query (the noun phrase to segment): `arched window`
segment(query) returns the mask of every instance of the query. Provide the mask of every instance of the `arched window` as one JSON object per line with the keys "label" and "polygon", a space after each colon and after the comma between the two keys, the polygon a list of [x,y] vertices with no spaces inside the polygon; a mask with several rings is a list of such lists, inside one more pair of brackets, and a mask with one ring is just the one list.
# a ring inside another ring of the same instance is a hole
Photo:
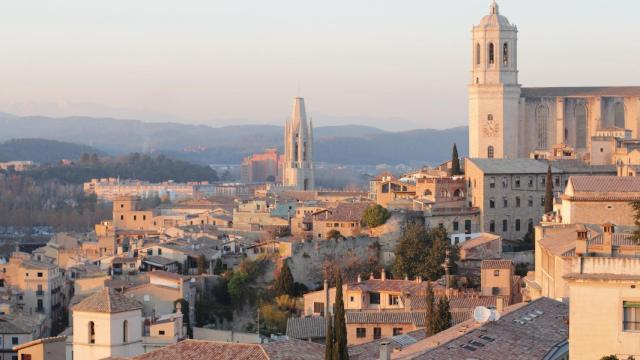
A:
{"label": "arched window", "polygon": [[93,321],[90,321],[88,324],[88,333],[89,343],[94,344],[95,342],[95,325]]}
{"label": "arched window", "polygon": [[576,132],[576,148],[582,149],[586,148],[587,138],[587,109],[584,103],[576,106],[575,110]]}
{"label": "arched window", "polygon": [[493,116],[492,114],[488,114],[487,116],[487,120],[489,121],[493,121]]}
{"label": "arched window", "polygon": [[503,45],[503,63],[504,65],[508,65],[509,61],[509,55],[508,44],[506,41]]}
{"label": "arched window", "polygon": [[494,158],[494,147],[492,146],[488,146],[487,151],[487,158]]}
{"label": "arched window", "polygon": [[614,113],[614,124],[616,127],[625,128],[625,113],[624,104],[619,102],[615,104]]}
{"label": "arched window", "polygon": [[536,120],[537,147],[539,149],[547,149],[547,124],[548,120],[549,112],[547,107],[543,105],[539,105],[536,109],[536,114],[535,112]]}
{"label": "arched window", "polygon": [[126,343],[128,340],[128,322],[129,321],[125,320],[123,322],[123,343]]}
{"label": "arched window", "polygon": [[424,191],[423,194],[425,196],[430,196],[432,195],[432,191],[429,189],[428,189]]}
{"label": "arched window", "polygon": [[479,43],[477,43],[476,46],[476,51],[475,55],[476,61],[476,65],[480,65],[481,63],[481,47]]}
{"label": "arched window", "polygon": [[488,48],[488,61],[489,65],[493,65],[495,61],[495,56],[494,45],[493,43],[489,43]]}
{"label": "arched window", "polygon": [[456,189],[453,194],[454,197],[462,197],[463,195],[462,191],[460,189]]}

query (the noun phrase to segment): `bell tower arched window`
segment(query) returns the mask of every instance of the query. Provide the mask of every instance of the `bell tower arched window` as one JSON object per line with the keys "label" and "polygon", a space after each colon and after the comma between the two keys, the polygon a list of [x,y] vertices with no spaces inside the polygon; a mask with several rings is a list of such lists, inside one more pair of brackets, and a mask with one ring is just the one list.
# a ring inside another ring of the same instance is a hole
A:
{"label": "bell tower arched window", "polygon": [[543,105],[539,105],[536,109],[536,114],[535,112],[536,120],[537,149],[547,149],[547,132],[548,112],[548,108]]}
{"label": "bell tower arched window", "polygon": [[123,322],[123,343],[126,343],[128,340],[128,322],[129,321],[125,320]]}
{"label": "bell tower arched window", "polygon": [[503,59],[503,63],[504,65],[508,65],[509,63],[509,53],[508,44],[506,41],[503,45],[503,53],[502,55]]}
{"label": "bell tower arched window", "polygon": [[493,65],[495,61],[495,52],[494,45],[493,43],[489,43],[488,48],[488,61],[489,65]]}
{"label": "bell tower arched window", "polygon": [[95,325],[93,321],[90,321],[88,324],[88,333],[89,343],[94,344],[95,342]]}
{"label": "bell tower arched window", "polygon": [[479,43],[477,45],[476,43],[475,55],[476,61],[476,65],[480,65],[481,63],[481,47]]}
{"label": "bell tower arched window", "polygon": [[494,158],[494,147],[492,146],[488,146],[487,151],[487,158]]}

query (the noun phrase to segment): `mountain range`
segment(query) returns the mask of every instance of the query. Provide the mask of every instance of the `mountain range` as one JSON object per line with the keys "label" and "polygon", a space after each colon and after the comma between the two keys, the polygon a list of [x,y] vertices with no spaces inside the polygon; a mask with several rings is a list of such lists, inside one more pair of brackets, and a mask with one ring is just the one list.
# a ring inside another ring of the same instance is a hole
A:
{"label": "mountain range", "polygon": [[[132,152],[160,154],[200,164],[237,164],[247,155],[272,147],[282,150],[283,136],[283,127],[271,125],[240,125],[215,128],[210,126],[173,123],[158,123],[106,118],[78,117],[55,118],[40,116],[17,116],[0,112],[0,141],[15,139],[31,139],[0,144],[0,159],[10,160],[17,155],[31,157],[19,159],[46,162],[55,161],[55,157],[68,158],[77,153],[92,152],[120,155]],[[337,164],[433,164],[450,159],[451,146],[455,142],[461,155],[467,154],[467,127],[458,127],[444,130],[422,129],[398,132],[391,132],[368,126],[356,125],[314,127],[314,156],[316,161]],[[71,152],[51,151],[53,145],[70,150],[71,143],[80,145]],[[33,139],[53,140],[62,143],[44,142],[36,144]],[[47,151],[53,156],[43,157],[37,151]]]}

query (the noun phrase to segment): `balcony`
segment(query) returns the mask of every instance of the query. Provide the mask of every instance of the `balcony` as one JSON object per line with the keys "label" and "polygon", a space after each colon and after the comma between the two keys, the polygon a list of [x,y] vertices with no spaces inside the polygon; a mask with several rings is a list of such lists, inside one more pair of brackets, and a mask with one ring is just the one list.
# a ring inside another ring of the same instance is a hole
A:
{"label": "balcony", "polygon": [[40,297],[44,296],[44,291],[42,290],[37,290],[36,292],[36,296]]}

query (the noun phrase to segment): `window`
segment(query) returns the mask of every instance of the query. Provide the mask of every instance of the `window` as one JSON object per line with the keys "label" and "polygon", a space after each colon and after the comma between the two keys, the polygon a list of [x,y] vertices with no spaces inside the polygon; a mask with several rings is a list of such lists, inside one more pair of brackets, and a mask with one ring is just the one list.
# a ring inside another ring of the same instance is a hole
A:
{"label": "window", "polygon": [[584,103],[576,106],[574,112],[576,127],[576,148],[586,148],[587,134],[587,109]]}
{"label": "window", "polygon": [[623,304],[623,327],[624,331],[640,331],[640,302],[624,301]]}
{"label": "window", "polygon": [[365,338],[366,336],[366,328],[356,328],[356,334],[357,338]]}
{"label": "window", "polygon": [[123,326],[123,343],[126,343],[128,340],[128,322],[129,321],[125,320],[123,322],[122,328]]}
{"label": "window", "polygon": [[30,360],[32,359],[31,354],[21,354],[21,355],[20,359],[23,360]]}
{"label": "window", "polygon": [[120,218],[120,220],[124,220],[124,215],[121,215]]}
{"label": "window", "polygon": [[465,231],[466,233],[470,233],[471,231],[471,220],[465,220]]}
{"label": "window", "polygon": [[503,208],[508,208],[508,199],[507,197],[503,197]]}
{"label": "window", "polygon": [[153,250],[151,247],[150,249],[146,249],[148,250],[146,251],[148,256],[154,255],[153,254]]}
{"label": "window", "polygon": [[547,149],[547,127],[549,112],[547,107],[543,105],[539,105],[536,109],[535,115],[536,117],[536,123],[537,145],[538,149]]}
{"label": "window", "polygon": [[453,231],[458,231],[459,225],[458,221],[454,221],[452,225],[453,229]]}
{"label": "window", "polygon": [[556,187],[559,187],[560,185],[560,178],[561,177],[558,176],[554,177],[554,183]]}
{"label": "window", "polygon": [[381,328],[379,327],[374,327],[373,331],[374,335],[374,339],[380,339],[381,337]]}
{"label": "window", "polygon": [[42,276],[43,278],[43,273],[42,272],[38,272],[37,275],[37,277],[41,278]]}
{"label": "window", "polygon": [[95,325],[93,321],[90,321],[88,325],[88,330],[89,334],[88,335],[89,339],[89,343],[94,344],[95,342]]}
{"label": "window", "polygon": [[393,336],[401,335],[403,331],[403,328],[393,328]]}
{"label": "window", "polygon": [[12,345],[18,345],[19,343],[19,338],[17,337],[12,337],[11,339]]}
{"label": "window", "polygon": [[494,187],[495,189],[495,177],[490,177],[489,180],[489,187],[493,189]]}
{"label": "window", "polygon": [[533,230],[533,221],[532,219],[528,219],[528,223],[527,228],[529,232],[532,232]]}
{"label": "window", "polygon": [[315,302],[313,303],[314,309],[314,313],[324,314],[324,303],[322,302]]}
{"label": "window", "polygon": [[507,232],[508,230],[508,220],[506,219],[504,219],[502,223],[502,230],[503,232]]}
{"label": "window", "polygon": [[496,221],[492,220],[490,222],[490,230],[488,231],[492,232],[495,232],[495,222]]}
{"label": "window", "polygon": [[504,65],[508,65],[509,61],[509,53],[508,44],[506,41],[503,45],[503,63]]}
{"label": "window", "polygon": [[515,201],[515,207],[518,208],[519,208],[521,204],[521,200],[519,196],[516,196]]}
{"label": "window", "polygon": [[143,221],[146,221],[146,215],[143,215]]}
{"label": "window", "polygon": [[528,179],[528,187],[531,187],[529,188],[533,187],[534,180],[533,176],[529,176]]}
{"label": "window", "polygon": [[616,127],[625,128],[625,113],[624,104],[619,102],[615,104],[614,111],[614,124]]}
{"label": "window", "polygon": [[354,296],[350,296],[350,302],[354,302]]}
{"label": "window", "polygon": [[135,215],[133,215],[133,220],[136,221],[137,220],[137,216]]}
{"label": "window", "polygon": [[533,207],[533,198],[534,197],[530,196],[528,198],[528,207]]}
{"label": "window", "polygon": [[520,180],[520,176],[516,176],[514,182],[516,188],[520,188],[520,184],[521,184]]}
{"label": "window", "polygon": [[162,255],[162,249],[160,248],[159,247],[157,251],[158,255]]}
{"label": "window", "polygon": [[488,50],[488,63],[491,65],[493,65],[495,61],[495,56],[494,45],[493,43],[489,43]]}
{"label": "window", "polygon": [[500,288],[498,287],[492,287],[492,295],[496,296],[499,295],[500,295]]}
{"label": "window", "polygon": [[503,176],[501,180],[502,184],[503,189],[508,187],[508,180],[506,176]]}
{"label": "window", "polygon": [[370,304],[380,304],[380,293],[376,292],[371,292],[370,295]]}
{"label": "window", "polygon": [[495,200],[492,198],[490,198],[489,203],[489,208],[493,208],[491,209],[495,208]]}
{"label": "window", "polygon": [[498,269],[494,270],[493,274],[494,276],[498,276],[500,275],[500,271],[501,270]]}
{"label": "window", "polygon": [[400,296],[396,295],[389,294],[389,305],[399,305],[399,297]]}
{"label": "window", "polygon": [[494,158],[494,147],[492,146],[488,146],[487,151],[487,158]]}
{"label": "window", "polygon": [[521,229],[521,224],[520,219],[516,219],[515,222],[515,231],[519,232]]}
{"label": "window", "polygon": [[480,57],[481,55],[481,47],[479,43],[477,43],[476,46],[476,55],[475,53],[476,60],[476,64],[479,65],[480,65],[481,61]]}
{"label": "window", "polygon": [[159,330],[159,335],[165,335],[165,331],[163,330]]}

